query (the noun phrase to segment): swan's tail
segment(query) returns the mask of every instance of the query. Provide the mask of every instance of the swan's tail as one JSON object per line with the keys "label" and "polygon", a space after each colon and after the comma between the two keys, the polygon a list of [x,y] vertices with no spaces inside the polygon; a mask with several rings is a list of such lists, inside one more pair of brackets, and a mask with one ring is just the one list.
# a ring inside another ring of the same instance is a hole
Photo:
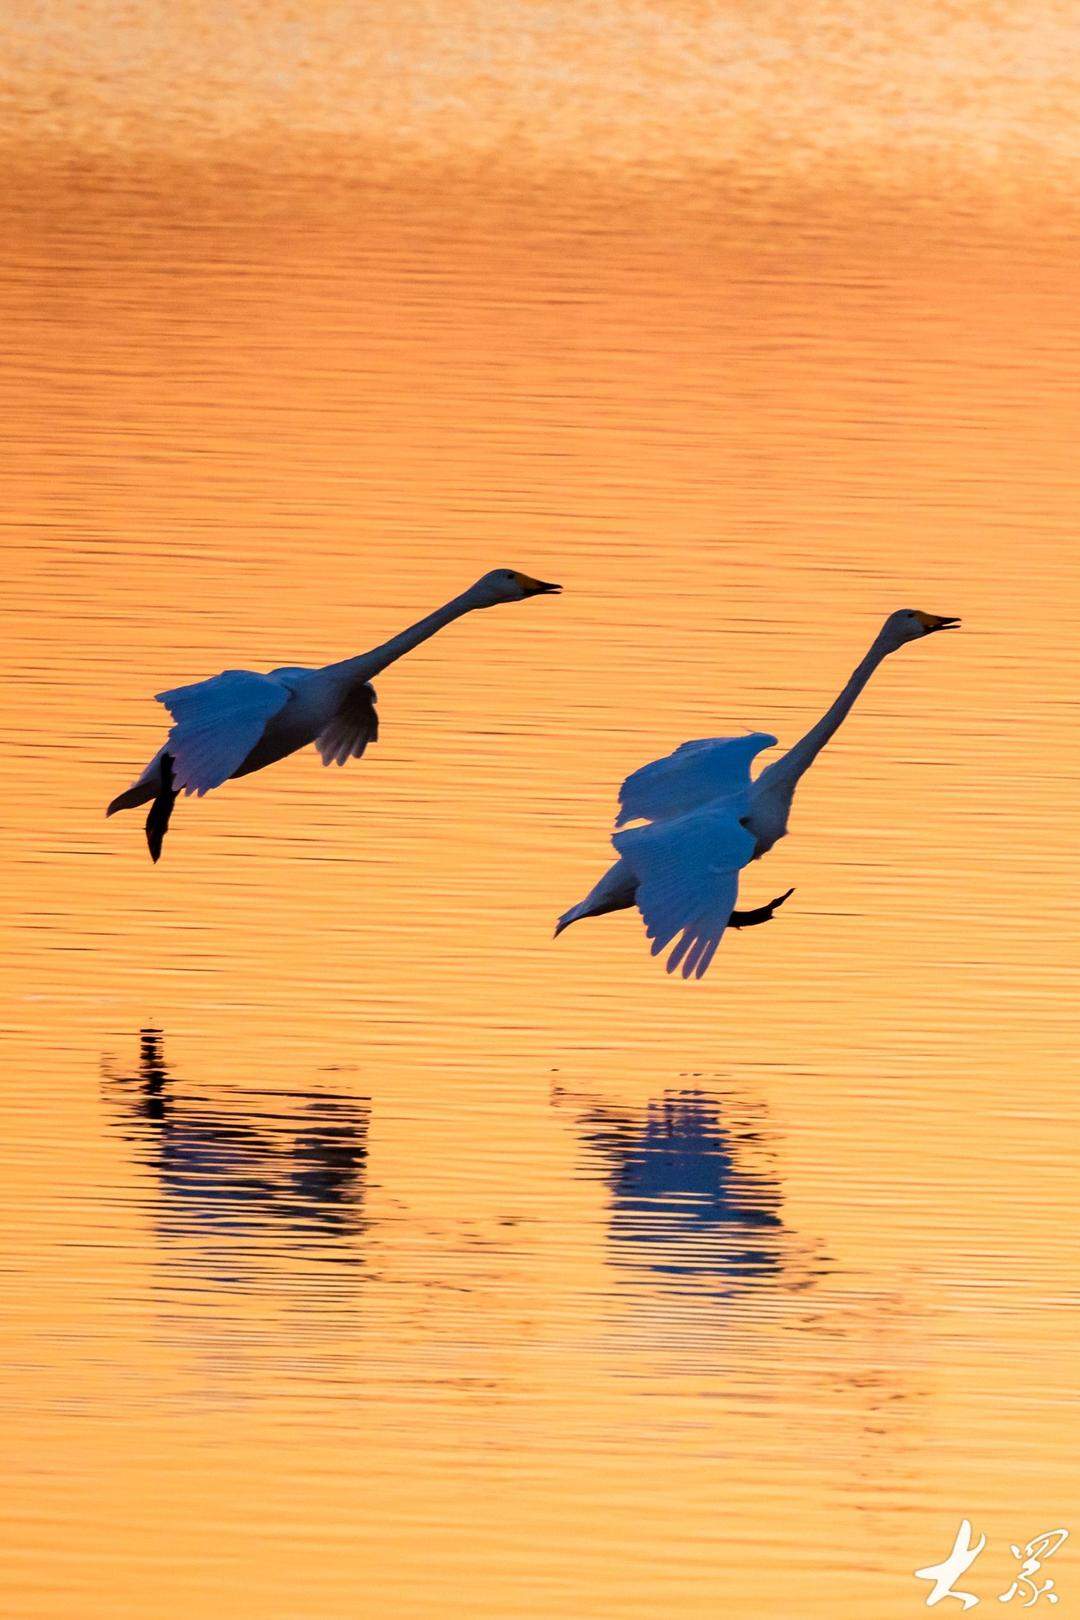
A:
{"label": "swan's tail", "polygon": [[555,926],[553,938],[558,938],[561,932],[573,922],[579,919],[586,914],[579,905],[571,908],[558,919]]}
{"label": "swan's tail", "polygon": [[162,762],[165,751],[163,747],[147,765],[137,780],[128,788],[115,797],[107,807],[106,817],[110,817],[117,812],[137,807],[154,799],[161,785],[162,775]]}
{"label": "swan's tail", "polygon": [[135,808],[154,798],[156,791],[155,783],[140,780],[114,798],[107,807],[106,817],[110,817],[120,811]]}
{"label": "swan's tail", "polygon": [[572,923],[585,917],[601,915],[616,910],[626,909],[634,904],[637,885],[637,879],[625,861],[620,859],[607,871],[584,899],[567,910],[558,920],[554,933],[555,938]]}
{"label": "swan's tail", "polygon": [[553,937],[558,938],[561,933],[573,923],[588,916],[601,914],[604,910],[617,909],[609,906],[597,907],[593,902],[593,896],[591,895],[584,900],[571,907],[559,917],[556,923]]}

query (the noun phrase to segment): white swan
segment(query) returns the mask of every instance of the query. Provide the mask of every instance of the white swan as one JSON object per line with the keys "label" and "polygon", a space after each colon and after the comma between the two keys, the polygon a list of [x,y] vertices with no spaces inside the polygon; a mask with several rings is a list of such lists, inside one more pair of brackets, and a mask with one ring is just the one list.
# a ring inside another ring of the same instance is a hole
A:
{"label": "white swan", "polygon": [[343,765],[350,757],[360,757],[379,732],[372,678],[453,621],[471,611],[540,594],[557,592],[562,588],[507,568],[488,572],[469,589],[374,650],[316,669],[283,666],[266,674],[230,669],[212,678],[156,694],[175,720],[165,743],[133,785],[110,802],[106,815],[153,801],[145,826],[151,857],[157,862],[176,798],[182,792],[200,796],[233,778],[261,769],[314,742],[325,765]]}
{"label": "white swan", "polygon": [[740,869],[766,853],[785,834],[793,796],[799,780],[840,725],[877,666],[903,644],[958,625],[960,620],[902,609],[889,616],[865,656],[827,712],[789,752],[752,780],[748,771],[755,754],[776,744],[776,737],[760,732],[737,738],[711,738],[686,743],[669,755],[632,773],[621,786],[618,825],[641,819],[649,824],[615,832],[612,840],[619,857],[586,897],[559,918],[555,937],[576,920],[638,905],[656,956],[679,936],[668,958],[667,971],[701,978],[710,965],[725,929],[767,922],[793,890],[750,912],[734,910]]}

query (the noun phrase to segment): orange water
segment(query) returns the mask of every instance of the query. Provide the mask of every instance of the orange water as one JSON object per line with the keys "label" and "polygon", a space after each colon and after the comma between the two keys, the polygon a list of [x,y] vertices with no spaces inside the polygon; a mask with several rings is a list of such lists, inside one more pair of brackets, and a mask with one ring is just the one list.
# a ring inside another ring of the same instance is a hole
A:
{"label": "orange water", "polygon": [[[330,72],[344,17],[312,12],[283,108],[263,83],[255,20],[242,11],[200,102],[192,65],[216,60],[210,13],[147,14],[133,43],[107,7],[77,9],[22,39],[0,248],[6,629],[1,668],[6,1076],[1,1106],[7,1611],[21,1619],[661,1616],[895,1620],[924,1611],[914,1568],[943,1558],[964,1515],[990,1544],[962,1584],[994,1603],[1016,1569],[1007,1544],[1077,1520],[1075,1450],[1076,1111],[1071,1073],[1076,907],[1077,314],[1074,216],[1059,190],[1065,130],[1044,109],[1069,72],[1047,7],[1009,58],[1015,9],[982,19],[984,121],[964,100],[963,15],[931,39],[851,34],[858,12],[814,14],[836,70],[813,94],[863,85],[864,129],[816,122],[808,82],[785,146],[771,79],[788,24],[745,21],[761,48],[715,128],[695,46],[719,15],[684,6],[650,54],[647,12],[628,10],[626,37],[578,18],[563,82],[541,33],[559,11],[508,14],[489,66],[464,58],[473,14],[457,8],[440,58],[428,14],[406,14],[400,84],[382,21],[363,34],[379,93],[363,103]],[[744,904],[797,887],[775,924],[729,938],[703,985],[666,979],[631,914],[549,932],[604,867],[615,788],[627,771],[685,738],[760,725],[790,742],[827,704],[889,610],[904,604],[964,617],[966,627],[891,658],[800,790],[790,838],[744,880]],[[375,643],[500,563],[564,582],[566,594],[470,617],[380,678],[380,743],[341,773],[304,754],[177,812],[161,866],[148,864],[139,819],[101,814],[161,740],[153,692],[234,665],[322,662]],[[1064,1617],[1080,1597],[1070,1542],[1054,1564]],[[921,88],[923,117],[890,120],[890,84]],[[90,28],[86,75],[64,66],[68,30]],[[416,110],[395,158],[384,102]],[[519,104],[539,110],[531,139],[508,151]]]}

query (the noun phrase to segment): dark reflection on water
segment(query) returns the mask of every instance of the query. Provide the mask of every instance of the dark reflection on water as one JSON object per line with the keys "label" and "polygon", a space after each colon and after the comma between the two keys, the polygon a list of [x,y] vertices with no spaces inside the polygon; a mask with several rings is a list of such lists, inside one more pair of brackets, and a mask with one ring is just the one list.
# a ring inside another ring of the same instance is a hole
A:
{"label": "dark reflection on water", "polygon": [[618,1107],[556,1087],[554,1104],[572,1108],[590,1164],[601,1168],[612,1194],[608,1233],[614,1264],[648,1272],[672,1286],[683,1284],[728,1293],[755,1283],[780,1282],[786,1287],[807,1287],[822,1269],[780,1216],[782,1193],[776,1176],[747,1162],[752,1152],[759,1160],[766,1145],[754,1119],[729,1120],[724,1113],[732,1105],[720,1095],[692,1089],[667,1091],[641,1109]]}
{"label": "dark reflection on water", "polygon": [[136,1072],[122,1075],[102,1064],[112,1119],[156,1181],[155,1223],[160,1239],[185,1251],[206,1278],[229,1283],[286,1282],[290,1271],[361,1262],[370,1109],[366,1100],[325,1092],[283,1092],[231,1087],[203,1093],[173,1077],[164,1058],[161,1031],[143,1029]]}

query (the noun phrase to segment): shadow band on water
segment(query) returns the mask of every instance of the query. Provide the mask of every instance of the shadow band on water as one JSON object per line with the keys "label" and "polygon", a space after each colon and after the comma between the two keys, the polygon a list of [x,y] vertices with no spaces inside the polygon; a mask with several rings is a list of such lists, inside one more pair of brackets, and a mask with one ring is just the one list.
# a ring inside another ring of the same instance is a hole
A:
{"label": "shadow band on water", "polygon": [[807,1265],[806,1249],[781,1217],[782,1191],[777,1176],[747,1162],[751,1154],[760,1161],[766,1147],[757,1125],[724,1117],[731,1103],[720,1095],[692,1089],[669,1089],[641,1109],[623,1108],[557,1088],[553,1094],[554,1106],[571,1108],[589,1166],[600,1169],[611,1191],[608,1237],[613,1265],[653,1277],[661,1287],[679,1287],[726,1296],[769,1282],[788,1288],[807,1288],[819,1273]]}
{"label": "shadow band on water", "polygon": [[132,1144],[142,1165],[152,1174],[156,1188],[155,1223],[160,1241],[207,1280],[238,1285],[287,1287],[290,1270],[310,1277],[310,1268],[361,1264],[370,1108],[367,1100],[325,1091],[283,1092],[226,1086],[211,1094],[180,1083],[166,1065],[161,1031],[142,1030],[138,1066],[133,1074],[113,1074],[106,1065],[104,1078],[114,1126]]}

